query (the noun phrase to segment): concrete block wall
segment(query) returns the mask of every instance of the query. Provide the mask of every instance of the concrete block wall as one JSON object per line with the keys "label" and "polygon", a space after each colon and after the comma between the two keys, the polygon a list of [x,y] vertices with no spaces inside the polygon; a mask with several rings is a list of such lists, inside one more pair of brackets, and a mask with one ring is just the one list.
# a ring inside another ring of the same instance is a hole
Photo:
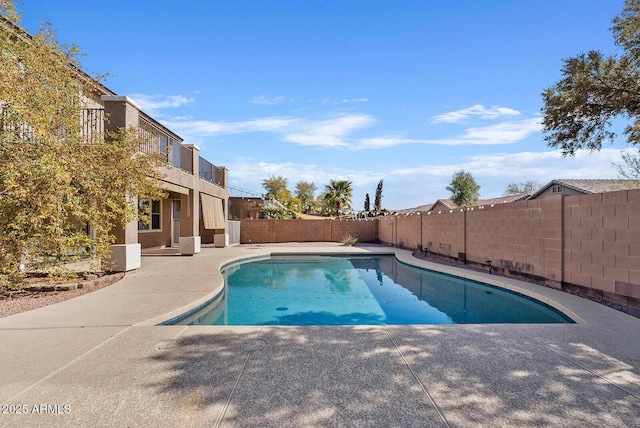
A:
{"label": "concrete block wall", "polygon": [[424,213],[421,215],[422,227],[422,231],[421,235],[416,231],[422,238],[422,248],[434,253],[450,257],[458,258],[459,255],[466,252],[465,245],[465,213],[458,210],[452,210],[450,211],[436,211],[429,213]]}
{"label": "concrete block wall", "polygon": [[422,214],[410,214],[412,215],[398,216],[396,225],[398,241],[397,239],[396,246],[403,248],[415,249],[422,245],[421,238],[421,232]]}
{"label": "concrete block wall", "polygon": [[599,194],[572,196],[564,198],[564,273],[566,282],[591,290],[594,293],[622,304],[640,306],[640,189]]}
{"label": "concrete block wall", "polygon": [[378,221],[374,219],[369,219],[365,220],[325,220],[324,222],[330,227],[331,237],[328,241],[335,242],[342,242],[345,237],[349,235],[357,237],[359,242],[377,242],[378,238]]}
{"label": "concrete block wall", "polygon": [[378,236],[379,240],[388,244],[392,245],[396,245],[396,228],[397,216],[388,216],[386,217],[378,217]]}
{"label": "concrete block wall", "polygon": [[467,212],[467,260],[482,264],[490,260],[492,265],[503,272],[534,276],[547,279],[550,284],[559,286],[562,279],[562,234],[561,197],[552,197],[539,200],[526,201],[473,208]]}
{"label": "concrete block wall", "polygon": [[270,243],[293,242],[341,242],[346,236],[351,235],[357,237],[359,242],[372,242],[377,241],[377,222],[373,220],[282,220],[271,219],[267,220],[246,219],[241,221],[240,232],[240,243]]}

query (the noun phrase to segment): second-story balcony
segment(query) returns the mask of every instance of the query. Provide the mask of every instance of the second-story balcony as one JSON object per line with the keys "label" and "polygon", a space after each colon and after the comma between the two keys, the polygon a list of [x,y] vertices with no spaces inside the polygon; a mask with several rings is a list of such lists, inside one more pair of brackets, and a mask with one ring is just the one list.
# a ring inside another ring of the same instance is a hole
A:
{"label": "second-story balcony", "polygon": [[[158,153],[164,156],[169,164],[190,174],[194,175],[194,160],[193,147],[183,145],[177,136],[172,133],[149,117],[140,112],[139,123],[139,127],[143,141],[143,150],[147,153]],[[198,174],[199,178],[206,180],[223,188],[226,188],[226,178],[224,169],[216,166],[202,157],[198,157]]]}
{"label": "second-story balcony", "polygon": [[221,187],[226,188],[225,172],[223,168],[218,167],[214,165],[205,159],[199,156],[199,177],[203,179],[213,183]]}

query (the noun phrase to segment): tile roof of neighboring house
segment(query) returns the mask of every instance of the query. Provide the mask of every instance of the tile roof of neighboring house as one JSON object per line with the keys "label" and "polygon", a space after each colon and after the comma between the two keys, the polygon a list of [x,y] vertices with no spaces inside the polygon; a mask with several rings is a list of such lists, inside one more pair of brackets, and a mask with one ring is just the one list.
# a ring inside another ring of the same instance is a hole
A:
{"label": "tile roof of neighboring house", "polygon": [[407,214],[411,213],[428,211],[432,208],[434,204],[425,204],[427,205],[423,205],[413,208],[397,210],[393,211],[393,213],[398,214]]}
{"label": "tile roof of neighboring house", "polygon": [[[456,209],[460,207],[451,200],[449,199],[439,199],[433,204],[422,205],[418,207],[394,211],[397,214],[405,214],[422,211],[431,211],[438,205],[444,205],[444,209]],[[509,203],[524,200],[528,198],[529,194],[522,194],[520,195],[511,195],[488,199],[478,200],[473,206],[489,205],[494,204]]]}
{"label": "tile roof of neighboring house", "polygon": [[533,199],[552,186],[557,185],[562,185],[584,194],[602,193],[607,192],[634,189],[640,188],[640,182],[635,180],[611,179],[554,179],[534,193],[529,199]]}
{"label": "tile roof of neighboring house", "polygon": [[495,204],[510,203],[525,200],[531,195],[527,194],[520,194],[518,195],[510,195],[493,198],[489,199],[479,200],[473,206],[488,205]]}

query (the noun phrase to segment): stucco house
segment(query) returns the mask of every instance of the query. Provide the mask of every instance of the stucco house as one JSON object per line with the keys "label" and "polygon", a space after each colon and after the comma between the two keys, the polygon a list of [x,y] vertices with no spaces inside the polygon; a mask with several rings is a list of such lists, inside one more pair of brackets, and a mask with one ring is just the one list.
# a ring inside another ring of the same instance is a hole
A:
{"label": "stucco house", "polygon": [[199,155],[200,148],[192,144],[184,144],[183,139],[147,114],[143,112],[141,106],[129,97],[116,95],[103,86],[103,94],[93,100],[93,105],[85,111],[92,117],[92,123],[98,130],[109,131],[124,127],[136,127],[144,139],[143,151],[151,153],[158,153],[166,158],[166,165],[162,168],[163,178],[158,184],[168,194],[164,200],[136,201],[140,205],[149,204],[150,224],[145,224],[135,221],[116,231],[117,242],[112,246],[112,257],[116,271],[127,271],[140,267],[141,249],[157,247],[178,247],[181,254],[192,255],[201,251],[201,230],[213,230],[213,242],[218,246],[224,246],[228,243],[227,218],[229,193],[227,189],[228,169],[213,164]]}
{"label": "stucco house", "polygon": [[[227,218],[229,194],[227,189],[228,177],[227,168],[218,166],[201,157],[199,147],[192,144],[185,144],[182,138],[142,110],[141,106],[132,99],[118,94],[102,84],[97,84],[93,93],[83,95],[83,108],[81,122],[83,126],[82,135],[88,141],[109,132],[132,127],[138,130],[143,141],[142,152],[161,154],[166,161],[161,171],[163,178],[157,183],[166,193],[166,198],[161,200],[131,200],[136,204],[148,208],[150,223],[146,224],[135,220],[114,231],[116,241],[112,248],[113,269],[117,271],[127,271],[141,267],[141,249],[157,247],[178,247],[181,254],[192,255],[200,252],[202,232],[206,232],[205,243],[213,243],[217,246],[226,246],[228,242]],[[0,15],[0,30],[14,33],[29,44],[31,36],[5,18]],[[71,65],[79,82],[92,77]]]}
{"label": "stucco house", "polygon": [[551,196],[564,195],[573,195],[601,193],[624,190],[636,189],[640,188],[640,182],[634,180],[612,179],[554,179],[542,187],[529,197],[530,200],[543,198]]}

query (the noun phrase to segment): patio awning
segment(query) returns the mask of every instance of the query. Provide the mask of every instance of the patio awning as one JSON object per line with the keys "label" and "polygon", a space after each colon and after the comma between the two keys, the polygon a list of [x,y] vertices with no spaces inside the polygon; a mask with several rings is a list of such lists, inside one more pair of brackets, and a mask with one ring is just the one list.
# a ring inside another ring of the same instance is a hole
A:
{"label": "patio awning", "polygon": [[223,208],[223,200],[203,193],[199,194],[201,196],[203,219],[205,229],[225,229],[226,223]]}
{"label": "patio awning", "polygon": [[161,180],[155,180],[155,182],[161,189],[186,195],[189,195],[189,189],[185,187]]}

